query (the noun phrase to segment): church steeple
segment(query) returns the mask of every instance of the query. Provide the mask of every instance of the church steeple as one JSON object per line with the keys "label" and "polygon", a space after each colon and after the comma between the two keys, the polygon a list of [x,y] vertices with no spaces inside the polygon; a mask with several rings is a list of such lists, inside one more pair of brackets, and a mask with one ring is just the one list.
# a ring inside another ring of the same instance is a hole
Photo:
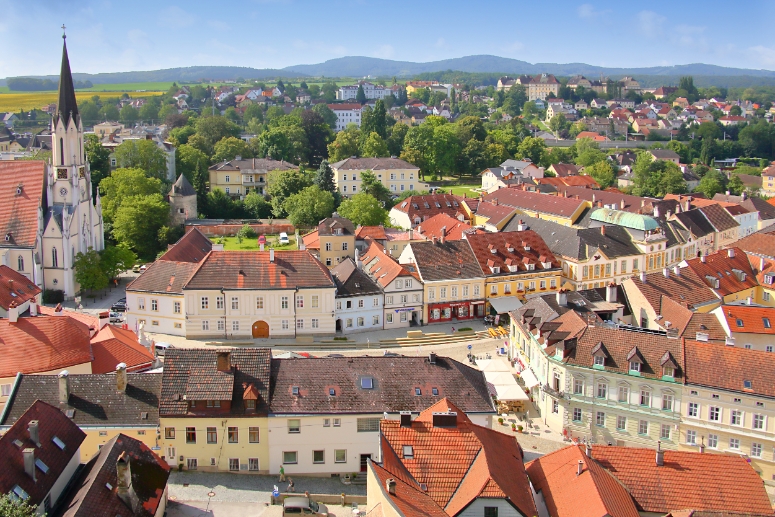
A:
{"label": "church steeple", "polygon": [[66,127],[68,126],[72,116],[77,126],[79,115],[75,92],[66,45],[66,35],[63,33],[63,50],[61,68],[58,92],[58,98],[57,109],[54,115],[54,125],[60,118]]}

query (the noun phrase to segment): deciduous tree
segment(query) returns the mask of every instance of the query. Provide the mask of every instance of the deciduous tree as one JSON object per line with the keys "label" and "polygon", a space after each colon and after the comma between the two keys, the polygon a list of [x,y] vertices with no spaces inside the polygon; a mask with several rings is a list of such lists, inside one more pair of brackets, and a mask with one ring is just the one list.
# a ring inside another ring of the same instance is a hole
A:
{"label": "deciduous tree", "polygon": [[358,156],[360,153],[361,130],[354,124],[350,124],[346,129],[337,133],[334,141],[327,146],[329,156],[329,160],[333,163],[343,160],[352,156]]}
{"label": "deciduous tree", "polygon": [[145,171],[146,175],[150,177],[157,178],[163,181],[167,180],[167,157],[164,151],[159,148],[153,140],[127,140],[117,147],[115,151],[115,155],[118,166],[124,168],[138,168]]}
{"label": "deciduous tree", "polygon": [[389,151],[387,145],[380,135],[373,131],[366,139],[363,144],[361,152],[361,155],[367,157],[385,157],[389,156]]}
{"label": "deciduous tree", "polygon": [[80,286],[82,290],[90,290],[92,291],[102,289],[108,285],[108,278],[102,268],[100,262],[100,254],[91,247],[86,251],[77,253],[73,264],[75,280]]}
{"label": "deciduous tree", "polygon": [[331,215],[334,209],[334,200],[333,195],[329,192],[322,191],[319,187],[313,185],[302,190],[302,191],[287,198],[284,204],[284,208],[291,223],[297,227],[310,228],[318,224],[319,221]]}
{"label": "deciduous tree", "polygon": [[370,194],[361,192],[342,202],[338,209],[338,213],[343,217],[348,219],[357,225],[369,226],[384,225],[388,224],[388,213],[379,201]]}
{"label": "deciduous tree", "polygon": [[101,145],[99,138],[93,134],[86,134],[84,145],[90,170],[92,187],[92,195],[96,196],[98,186],[102,179],[110,175],[110,151]]}
{"label": "deciduous tree", "polygon": [[252,152],[247,142],[239,138],[233,137],[225,137],[214,145],[214,154],[212,159],[215,163],[219,163],[223,161],[232,160],[239,156],[244,159],[252,158]]}
{"label": "deciduous tree", "polygon": [[157,178],[148,178],[142,169],[118,168],[110,176],[103,179],[99,186],[102,198],[102,210],[105,221],[112,222],[116,213],[125,202],[138,196],[145,196],[157,194],[161,194],[162,182]]}
{"label": "deciduous tree", "polygon": [[158,249],[158,233],[160,228],[165,225],[169,214],[169,206],[165,201],[161,194],[135,196],[125,199],[117,211],[114,219],[112,233],[117,242],[124,243],[137,252],[139,256],[145,259],[150,259],[154,258]]}

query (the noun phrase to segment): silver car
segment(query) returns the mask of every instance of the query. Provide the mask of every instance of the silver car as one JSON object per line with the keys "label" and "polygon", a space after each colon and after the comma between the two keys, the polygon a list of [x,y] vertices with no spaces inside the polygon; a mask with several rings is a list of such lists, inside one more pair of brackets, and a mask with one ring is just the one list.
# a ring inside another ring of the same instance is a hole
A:
{"label": "silver car", "polygon": [[319,516],[328,517],[328,510],[326,505],[312,501],[307,497],[302,496],[298,497],[288,497],[283,500],[283,516],[307,515],[314,516]]}

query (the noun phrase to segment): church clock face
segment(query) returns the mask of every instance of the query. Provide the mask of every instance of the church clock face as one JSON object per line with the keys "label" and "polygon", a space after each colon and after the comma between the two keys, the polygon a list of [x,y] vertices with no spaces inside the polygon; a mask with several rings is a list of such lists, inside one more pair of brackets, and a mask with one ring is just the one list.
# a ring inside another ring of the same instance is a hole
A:
{"label": "church clock face", "polygon": [[68,192],[67,188],[62,187],[59,192],[62,197],[66,197],[68,193]]}

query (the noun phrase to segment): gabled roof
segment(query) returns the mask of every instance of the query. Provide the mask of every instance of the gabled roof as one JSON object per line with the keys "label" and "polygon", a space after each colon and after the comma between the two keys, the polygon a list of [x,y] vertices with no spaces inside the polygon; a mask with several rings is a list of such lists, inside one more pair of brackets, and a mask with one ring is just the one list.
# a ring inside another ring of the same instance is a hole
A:
{"label": "gabled roof", "polygon": [[42,206],[43,189],[46,172],[46,163],[41,161],[16,160],[12,161],[0,160],[0,249],[7,247],[35,248],[38,229],[38,208]]}
{"label": "gabled roof", "polygon": [[425,238],[430,239],[434,237],[438,239],[442,237],[442,227],[444,230],[444,238],[450,240],[458,240],[462,239],[464,234],[478,232],[472,226],[445,213],[441,213],[427,219],[414,229]]}
{"label": "gabled roof", "polygon": [[739,240],[734,243],[735,247],[741,249],[750,256],[751,255],[775,259],[775,226],[769,226],[744,238]]}
{"label": "gabled roof", "polygon": [[[160,504],[167,501],[164,496],[170,472],[170,466],[144,443],[121,433],[106,442],[80,473],[71,490],[63,500],[61,517],[89,517],[99,515],[132,515],[146,517],[152,517],[157,514]],[[137,497],[136,508],[130,508],[118,495],[117,462],[121,458],[128,460],[131,474],[131,486]]]}
{"label": "gabled roof", "polygon": [[484,277],[478,261],[467,241],[463,240],[455,241],[448,241],[443,242],[413,242],[408,245],[414,256],[414,264],[424,282],[430,281],[459,279],[480,278]]}
{"label": "gabled roof", "polygon": [[550,167],[557,175],[559,177],[576,176],[579,172],[579,167],[573,164],[559,163],[554,163]]}
{"label": "gabled roof", "polygon": [[92,364],[92,373],[97,374],[114,372],[119,363],[127,364],[127,371],[137,371],[150,368],[155,360],[154,355],[146,348],[138,342],[137,334],[130,330],[111,325],[106,325],[91,338],[92,350],[94,357]]}
{"label": "gabled roof", "polygon": [[208,170],[221,171],[234,171],[263,170],[270,172],[276,170],[297,170],[299,167],[289,162],[275,160],[268,158],[251,158],[253,159],[230,160],[224,161],[210,166]]}
{"label": "gabled roof", "polygon": [[332,217],[326,218],[320,221],[318,225],[318,236],[330,236],[335,235],[334,230],[341,230],[343,235],[355,235],[355,227],[350,220],[334,214]]}
{"label": "gabled roof", "polygon": [[382,290],[369,276],[358,268],[352,258],[348,257],[331,270],[331,274],[336,284],[337,290],[336,297],[364,296],[381,294]]}
{"label": "gabled roof", "polygon": [[129,373],[127,377],[127,386],[124,392],[117,391],[116,374],[69,374],[70,392],[68,403],[64,404],[59,402],[59,375],[23,375],[13,398],[9,399],[5,418],[0,425],[11,425],[17,421],[35,400],[41,400],[57,408],[64,413],[69,410],[73,410],[71,421],[80,426],[156,426],[159,421],[159,401],[162,377],[162,373],[145,373],[141,374]]}
{"label": "gabled roof", "polygon": [[[414,275],[404,266],[398,263],[396,259],[387,254],[384,248],[376,242],[372,242],[369,247],[361,257],[364,268],[377,283],[384,288],[399,276],[404,277],[416,278],[419,280],[418,276]],[[422,284],[417,284],[421,287]]]}
{"label": "gabled roof", "polygon": [[[714,454],[664,450],[664,465],[656,465],[654,449],[610,446],[593,446],[592,457],[618,479],[628,490],[640,511],[663,514],[675,509],[720,510],[731,512],[752,513],[772,515],[772,508],[761,478],[744,458],[736,455]],[[725,349],[715,344],[706,346]]]}
{"label": "gabled roof", "polygon": [[27,277],[5,265],[0,265],[0,308],[8,310],[11,305],[18,306],[34,298],[43,291],[27,278]]}
{"label": "gabled roof", "polygon": [[[587,457],[582,447],[571,445],[540,457],[526,465],[526,471],[535,490],[542,495],[550,515],[554,517],[602,517],[606,516],[625,517],[638,517],[639,513],[627,489],[610,473],[597,462]],[[578,474],[579,463],[581,463],[582,473]]]}
{"label": "gabled roof", "polygon": [[0,364],[0,377],[11,377],[20,372],[29,374],[53,371],[91,362],[93,358],[90,343],[90,332],[86,325],[66,316],[46,316],[40,315],[35,317],[20,317],[16,323],[10,323],[8,319],[0,319],[0,357],[4,357]]}
{"label": "gabled roof", "polygon": [[475,235],[467,235],[466,238],[483,272],[488,276],[493,274],[491,268],[496,267],[500,268],[500,272],[507,275],[513,272],[527,272],[529,264],[536,271],[559,268],[560,264],[539,234],[531,230],[526,230],[515,232],[509,232],[487,233]]}
{"label": "gabled roof", "polygon": [[[706,285],[712,288],[721,296],[727,296],[759,285],[748,258],[740,249],[735,247],[723,250],[700,258],[696,258],[686,261],[688,266],[698,277],[704,280]],[[710,284],[710,276],[719,284],[718,288]]]}
{"label": "gabled roof", "polygon": [[[410,482],[427,485],[427,494],[450,515],[457,515],[478,498],[495,499],[506,499],[521,515],[538,515],[522,460],[522,451],[514,439],[506,434],[473,424],[461,409],[445,398],[423,411],[410,427],[402,427],[398,420],[382,420],[383,449],[389,447],[408,473]],[[450,413],[455,413],[455,426],[434,426],[434,413]],[[411,446],[413,454],[411,458],[403,456],[404,446]]]}
{"label": "gabled roof", "polygon": [[465,213],[465,209],[463,206],[465,202],[465,198],[450,194],[433,194],[431,195],[410,196],[403,201],[391,209],[408,214],[412,222],[416,217],[425,218],[429,218],[440,213],[444,213],[455,218],[460,213]]}
{"label": "gabled roof", "polygon": [[193,228],[182,237],[158,259],[162,261],[198,263],[203,259],[208,252],[212,250],[212,242],[197,228]]}
{"label": "gabled roof", "polygon": [[671,150],[667,149],[652,149],[648,151],[655,159],[670,160],[677,160],[681,157],[675,152]]}
{"label": "gabled roof", "polygon": [[767,307],[728,305],[720,307],[729,329],[735,333],[747,333],[767,335],[775,335],[775,308]]}
{"label": "gabled roof", "polygon": [[497,203],[515,208],[556,215],[563,217],[569,217],[578,212],[581,207],[586,203],[583,200],[553,196],[515,189],[509,188],[501,189],[484,196],[484,201],[497,201]]}
{"label": "gabled roof", "polygon": [[270,261],[271,251],[211,251],[183,286],[183,290],[194,289],[287,289],[317,287],[334,287],[334,283],[327,268],[320,263],[310,252],[306,251],[274,251],[274,261]]}
{"label": "gabled roof", "polygon": [[[351,157],[331,164],[332,168],[338,170],[399,170],[415,170],[420,171],[418,167],[398,158],[367,158],[369,157],[353,158]],[[360,105],[357,105],[358,109],[360,109]]]}
{"label": "gabled roof", "polygon": [[480,202],[477,207],[476,214],[477,217],[487,218],[488,222],[494,225],[496,225],[511,217],[515,213],[515,208],[505,205],[501,205],[494,203]]}
{"label": "gabled roof", "polygon": [[[769,397],[775,397],[775,385],[771,382],[775,373],[775,355],[769,352],[747,349],[731,346],[721,346],[717,344],[696,341],[687,339],[685,346],[686,375],[685,379],[687,384],[718,388],[740,393],[746,393]],[[718,364],[723,364],[725,368],[718,368]]]}
{"label": "gabled roof", "polygon": [[[44,498],[51,490],[60,477],[86,437],[85,433],[57,408],[41,401],[35,401],[18,419],[0,439],[0,493],[7,494],[17,485],[29,496],[27,503],[38,505],[42,504]],[[34,449],[35,459],[40,461],[48,470],[44,474],[39,465],[35,467],[36,481],[25,473],[24,465],[23,450],[28,448]],[[29,423],[34,420],[38,421],[39,439],[39,446],[30,439]],[[55,443],[55,437],[63,446]]]}
{"label": "gabled roof", "polygon": [[646,282],[642,281],[639,276],[630,277],[625,283],[632,282],[633,286],[644,296],[655,312],[659,315],[662,297],[666,296],[681,304],[686,306],[693,310],[702,305],[718,302],[719,298],[709,286],[707,282],[690,268],[681,268],[677,276],[673,270],[669,270],[667,278],[662,272],[657,272],[646,275]]}
{"label": "gabled roof", "polygon": [[[456,403],[464,410],[471,413],[493,413],[492,403],[482,372],[451,358],[436,356],[436,364],[431,364],[428,357],[398,357],[373,356],[369,357],[332,357],[297,359],[273,359],[271,373],[271,392],[270,413],[278,414],[374,413],[409,411],[422,411],[445,397]],[[371,379],[372,388],[364,388],[363,378]],[[299,387],[299,395],[293,395],[293,386]],[[421,388],[421,396],[416,395],[415,388]],[[438,395],[433,395],[433,388],[438,389]]]}
{"label": "gabled roof", "polygon": [[[426,493],[420,489],[419,485],[411,480],[406,481],[401,477],[375,463],[369,463],[378,481],[380,486],[374,488],[383,491],[383,497],[387,498],[400,510],[403,517],[449,517],[447,513]],[[385,488],[385,485],[389,478],[396,480],[395,494],[389,494]]]}
{"label": "gabled roof", "polygon": [[256,411],[260,414],[267,413],[269,398],[269,378],[271,355],[268,348],[247,348],[222,350],[210,349],[192,349],[172,348],[167,351],[165,356],[159,412],[162,416],[197,416],[199,413],[189,412],[188,403],[184,395],[196,391],[212,397],[218,396],[213,390],[222,386],[218,383],[226,374],[217,370],[216,360],[218,352],[229,352],[233,372],[227,376],[231,379],[231,409],[224,409],[224,415],[237,416],[244,415],[243,395],[246,388],[251,384],[257,389],[260,396],[256,405]]}

